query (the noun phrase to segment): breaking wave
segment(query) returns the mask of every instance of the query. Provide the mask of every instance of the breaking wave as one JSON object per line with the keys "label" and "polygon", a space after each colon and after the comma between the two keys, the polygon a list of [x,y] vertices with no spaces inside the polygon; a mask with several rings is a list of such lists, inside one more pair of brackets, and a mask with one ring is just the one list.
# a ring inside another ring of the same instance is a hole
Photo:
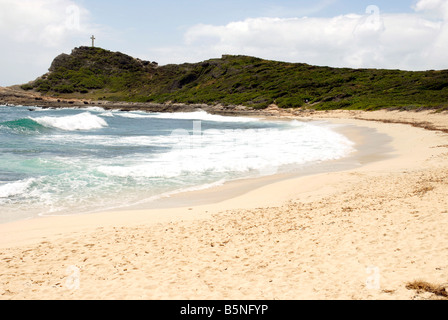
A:
{"label": "breaking wave", "polygon": [[88,112],[76,115],[60,117],[43,117],[33,118],[31,117],[10,121],[0,123],[0,127],[7,128],[17,133],[25,133],[42,132],[46,129],[57,129],[65,131],[86,131],[103,128],[108,126],[107,122],[103,119]]}
{"label": "breaking wave", "polygon": [[93,115],[89,112],[87,112],[76,115],[60,117],[50,117],[30,118],[40,124],[46,127],[58,129],[66,131],[86,131],[96,129],[100,129],[108,126],[107,122],[103,119],[95,115]]}

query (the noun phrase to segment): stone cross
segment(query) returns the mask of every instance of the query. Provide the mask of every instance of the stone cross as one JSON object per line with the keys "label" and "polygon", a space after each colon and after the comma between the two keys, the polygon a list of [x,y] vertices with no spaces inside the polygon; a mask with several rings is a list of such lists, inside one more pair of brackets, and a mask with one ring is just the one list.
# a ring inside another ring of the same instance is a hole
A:
{"label": "stone cross", "polygon": [[96,38],[95,38],[93,34],[91,38],[90,38],[92,41],[92,47],[94,47],[94,42]]}

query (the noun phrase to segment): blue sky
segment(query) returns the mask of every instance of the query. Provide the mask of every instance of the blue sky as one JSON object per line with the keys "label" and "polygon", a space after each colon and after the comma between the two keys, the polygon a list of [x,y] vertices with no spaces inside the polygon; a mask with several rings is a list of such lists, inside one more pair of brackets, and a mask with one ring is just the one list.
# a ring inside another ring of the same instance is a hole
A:
{"label": "blue sky", "polygon": [[338,0],[319,0],[315,1],[295,0],[173,0],[169,1],[67,0],[0,0],[0,37],[4,45],[0,53],[0,87],[32,80],[46,72],[54,57],[62,52],[69,53],[75,46],[90,45],[90,36],[95,33],[97,46],[164,64],[202,61],[206,59],[219,57],[223,54],[244,54],[268,59],[340,67],[355,67],[403,69],[409,70],[448,69],[448,59],[444,56],[448,49],[448,0],[360,0],[356,1]]}
{"label": "blue sky", "polygon": [[[152,46],[181,44],[186,29],[197,24],[223,25],[235,21],[240,21],[248,18],[269,17],[288,18],[308,16],[313,17],[331,17],[351,13],[364,14],[367,7],[372,4],[372,0],[360,0],[356,1],[338,0],[309,1],[301,0],[283,0],[279,1],[265,0],[197,0],[151,1],[135,0],[131,1],[104,0],[82,1],[77,2],[89,10],[91,22],[106,27],[104,38],[97,36],[97,43],[113,50],[124,50],[127,46],[132,52]],[[385,13],[409,13],[413,11],[411,7],[415,1],[403,0],[386,1],[382,0],[374,3]]]}

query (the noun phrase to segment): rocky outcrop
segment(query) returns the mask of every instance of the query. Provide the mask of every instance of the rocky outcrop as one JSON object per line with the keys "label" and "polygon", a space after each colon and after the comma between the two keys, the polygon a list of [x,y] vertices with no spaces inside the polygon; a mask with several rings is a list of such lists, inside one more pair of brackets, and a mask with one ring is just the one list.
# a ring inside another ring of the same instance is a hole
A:
{"label": "rocky outcrop", "polygon": [[52,72],[63,66],[67,65],[71,59],[71,56],[67,54],[61,54],[54,59],[49,69],[50,72]]}
{"label": "rocky outcrop", "polygon": [[108,101],[98,101],[74,99],[62,99],[54,97],[43,96],[37,93],[33,93],[23,90],[16,86],[5,88],[0,86],[0,105],[23,106],[46,108],[53,108],[76,107],[83,108],[96,106],[104,108],[106,110],[137,111],[156,112],[164,112],[168,113],[177,112],[192,112],[202,110],[213,114],[228,115],[270,115],[264,111],[251,109],[244,106],[233,106],[235,105],[225,106],[221,105],[191,104],[173,103],[169,102],[161,104],[155,103],[114,102]]}

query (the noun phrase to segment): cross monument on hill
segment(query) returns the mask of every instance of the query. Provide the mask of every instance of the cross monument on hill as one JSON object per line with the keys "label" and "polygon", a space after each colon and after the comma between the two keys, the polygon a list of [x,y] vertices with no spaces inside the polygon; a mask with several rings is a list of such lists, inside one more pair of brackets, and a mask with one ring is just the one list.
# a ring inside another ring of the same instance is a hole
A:
{"label": "cross monument on hill", "polygon": [[94,42],[96,38],[95,38],[93,34],[91,38],[90,38],[92,41],[92,47],[94,47]]}

